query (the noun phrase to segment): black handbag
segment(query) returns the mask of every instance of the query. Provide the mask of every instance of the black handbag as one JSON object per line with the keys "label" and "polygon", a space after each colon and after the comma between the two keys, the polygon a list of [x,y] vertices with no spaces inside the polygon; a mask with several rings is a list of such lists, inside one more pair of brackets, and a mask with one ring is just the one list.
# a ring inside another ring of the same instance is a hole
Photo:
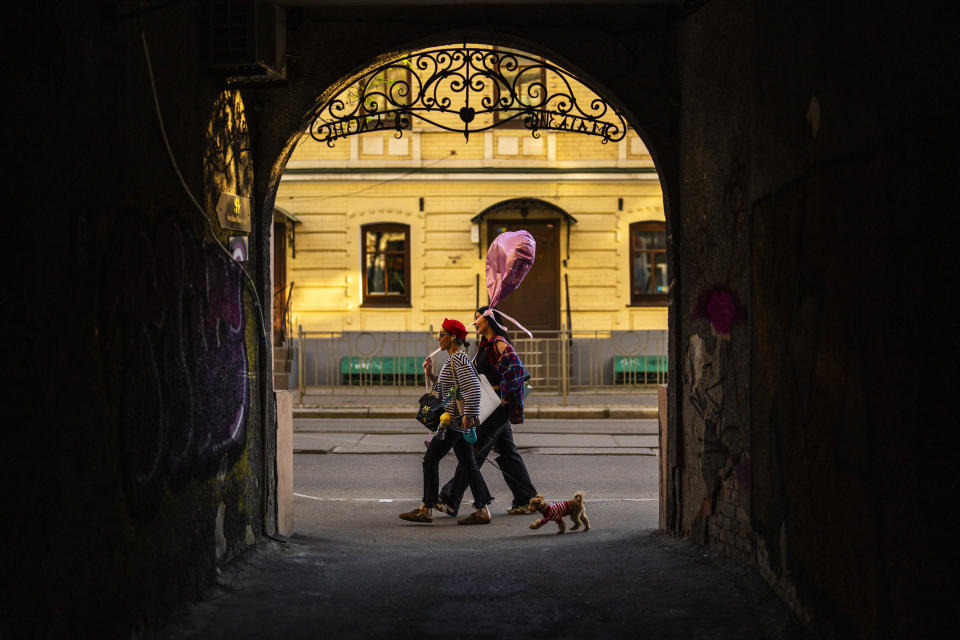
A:
{"label": "black handbag", "polygon": [[442,400],[435,394],[435,387],[431,392],[423,394],[418,401],[418,410],[416,418],[421,424],[431,431],[436,431],[440,423],[440,418],[443,412],[445,406],[454,392],[454,388],[451,389],[446,398]]}

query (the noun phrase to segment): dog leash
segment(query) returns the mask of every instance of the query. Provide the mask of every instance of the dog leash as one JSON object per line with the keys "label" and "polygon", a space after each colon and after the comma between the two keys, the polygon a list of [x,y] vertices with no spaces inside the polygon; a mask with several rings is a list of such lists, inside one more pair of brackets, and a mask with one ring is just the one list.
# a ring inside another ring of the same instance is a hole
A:
{"label": "dog leash", "polygon": [[495,462],[489,458],[489,452],[488,455],[484,460],[484,462],[488,462],[491,464],[502,473],[504,477],[511,479],[519,485],[527,489],[536,495],[536,490],[525,483],[515,478],[511,475],[506,472]]}

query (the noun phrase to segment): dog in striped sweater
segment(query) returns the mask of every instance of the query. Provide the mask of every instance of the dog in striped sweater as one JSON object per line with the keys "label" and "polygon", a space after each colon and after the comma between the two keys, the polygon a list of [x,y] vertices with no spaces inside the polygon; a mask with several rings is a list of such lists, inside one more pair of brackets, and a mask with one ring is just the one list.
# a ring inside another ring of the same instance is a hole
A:
{"label": "dog in striped sweater", "polygon": [[530,500],[529,506],[542,514],[542,518],[533,522],[528,526],[532,529],[537,529],[551,521],[557,522],[558,528],[558,534],[563,534],[566,530],[563,516],[569,516],[573,524],[572,530],[578,529],[582,523],[586,532],[591,527],[585,511],[584,491],[577,491],[572,499],[568,501],[550,502],[546,501],[542,495],[538,494]]}

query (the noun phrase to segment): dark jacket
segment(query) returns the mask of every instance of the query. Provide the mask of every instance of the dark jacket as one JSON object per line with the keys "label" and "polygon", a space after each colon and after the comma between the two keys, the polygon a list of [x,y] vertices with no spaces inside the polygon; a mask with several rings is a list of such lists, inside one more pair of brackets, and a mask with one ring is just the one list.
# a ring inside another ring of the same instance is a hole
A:
{"label": "dark jacket", "polygon": [[[523,400],[523,382],[525,371],[522,362],[510,343],[498,335],[489,341],[485,338],[481,339],[474,362],[478,373],[483,373],[498,392],[501,398],[507,400],[508,404],[510,420],[511,424],[520,424],[524,421]],[[497,350],[497,342],[503,343],[505,348],[502,354]]]}

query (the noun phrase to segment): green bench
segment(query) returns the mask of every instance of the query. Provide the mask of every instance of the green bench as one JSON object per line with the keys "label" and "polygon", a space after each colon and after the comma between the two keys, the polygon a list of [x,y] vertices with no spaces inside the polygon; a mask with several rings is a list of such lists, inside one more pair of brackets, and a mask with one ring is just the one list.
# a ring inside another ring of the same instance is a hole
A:
{"label": "green bench", "polygon": [[412,356],[353,356],[341,358],[340,363],[341,384],[348,385],[421,385],[425,382],[422,366],[423,358]]}
{"label": "green bench", "polygon": [[667,378],[668,364],[668,356],[642,355],[634,356],[613,356],[613,378],[614,384],[653,384],[666,382]]}

